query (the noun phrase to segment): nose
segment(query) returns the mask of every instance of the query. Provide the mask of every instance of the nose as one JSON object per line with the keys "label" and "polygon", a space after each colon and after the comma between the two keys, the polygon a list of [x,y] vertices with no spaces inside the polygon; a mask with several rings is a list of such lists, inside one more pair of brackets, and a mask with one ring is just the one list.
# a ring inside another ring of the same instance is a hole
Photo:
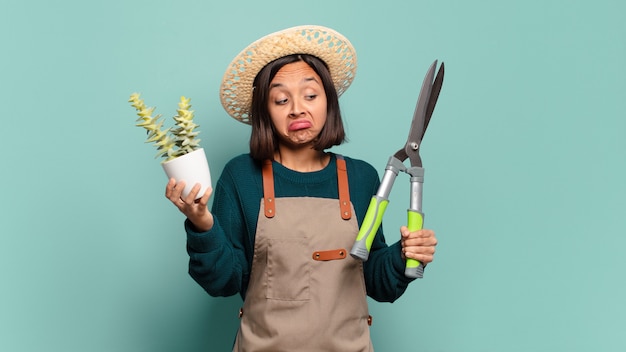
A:
{"label": "nose", "polygon": [[291,102],[292,102],[291,106],[290,117],[297,117],[301,116],[304,112],[303,105],[298,99],[292,99]]}

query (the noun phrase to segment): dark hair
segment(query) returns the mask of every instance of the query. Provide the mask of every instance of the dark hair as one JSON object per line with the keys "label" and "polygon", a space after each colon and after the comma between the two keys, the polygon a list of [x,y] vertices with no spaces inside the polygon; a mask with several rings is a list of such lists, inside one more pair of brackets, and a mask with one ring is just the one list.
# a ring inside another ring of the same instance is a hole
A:
{"label": "dark hair", "polygon": [[326,122],[314,144],[314,149],[321,151],[344,142],[346,138],[340,111],[337,93],[327,66],[322,60],[314,56],[306,54],[294,54],[274,60],[261,69],[255,78],[253,85],[252,100],[250,114],[252,128],[250,142],[250,153],[253,159],[260,161],[268,159],[272,160],[275,152],[278,148],[278,138],[273,126],[268,109],[269,90],[271,82],[279,70],[284,66],[291,63],[302,61],[309,65],[318,75],[321,79],[327,100],[327,117]]}

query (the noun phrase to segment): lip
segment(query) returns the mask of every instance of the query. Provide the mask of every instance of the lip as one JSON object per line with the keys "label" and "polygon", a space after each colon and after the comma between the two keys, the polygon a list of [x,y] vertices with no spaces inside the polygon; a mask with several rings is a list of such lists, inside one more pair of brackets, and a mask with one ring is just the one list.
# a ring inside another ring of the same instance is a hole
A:
{"label": "lip", "polygon": [[295,131],[305,129],[312,127],[312,123],[310,121],[302,119],[301,119],[293,121],[289,124],[288,129],[290,131]]}

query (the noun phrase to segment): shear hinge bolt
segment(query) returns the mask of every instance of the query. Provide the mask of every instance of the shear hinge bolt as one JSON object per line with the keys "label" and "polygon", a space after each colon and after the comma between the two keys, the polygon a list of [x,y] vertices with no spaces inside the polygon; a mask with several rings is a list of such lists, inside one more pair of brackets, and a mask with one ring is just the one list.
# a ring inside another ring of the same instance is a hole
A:
{"label": "shear hinge bolt", "polygon": [[414,150],[418,150],[419,146],[419,144],[415,142],[411,142],[413,143],[410,143],[410,147]]}

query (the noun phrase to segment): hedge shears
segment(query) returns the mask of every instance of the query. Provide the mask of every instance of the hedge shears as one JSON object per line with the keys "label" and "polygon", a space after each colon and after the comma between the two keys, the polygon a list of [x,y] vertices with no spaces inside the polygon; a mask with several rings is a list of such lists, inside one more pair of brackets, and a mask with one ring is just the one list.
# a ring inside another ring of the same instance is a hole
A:
{"label": "hedge shears", "polygon": [[[410,129],[408,138],[404,147],[396,152],[388,161],[381,183],[376,193],[371,200],[357,237],[350,253],[353,257],[364,261],[368,259],[373,240],[382,221],[382,218],[388,204],[388,198],[394,182],[399,172],[404,172],[410,175],[410,205],[408,211],[408,229],[412,232],[423,228],[424,215],[422,211],[422,192],[424,177],[424,170],[419,153],[422,139],[431,117],[442,86],[444,73],[444,64],[442,63],[435,77],[435,71],[437,64],[436,59],[427,72],[419,95]],[[418,260],[406,259],[405,276],[411,278],[422,278],[424,266]],[[410,162],[410,167],[405,167],[404,162],[408,158]]]}

